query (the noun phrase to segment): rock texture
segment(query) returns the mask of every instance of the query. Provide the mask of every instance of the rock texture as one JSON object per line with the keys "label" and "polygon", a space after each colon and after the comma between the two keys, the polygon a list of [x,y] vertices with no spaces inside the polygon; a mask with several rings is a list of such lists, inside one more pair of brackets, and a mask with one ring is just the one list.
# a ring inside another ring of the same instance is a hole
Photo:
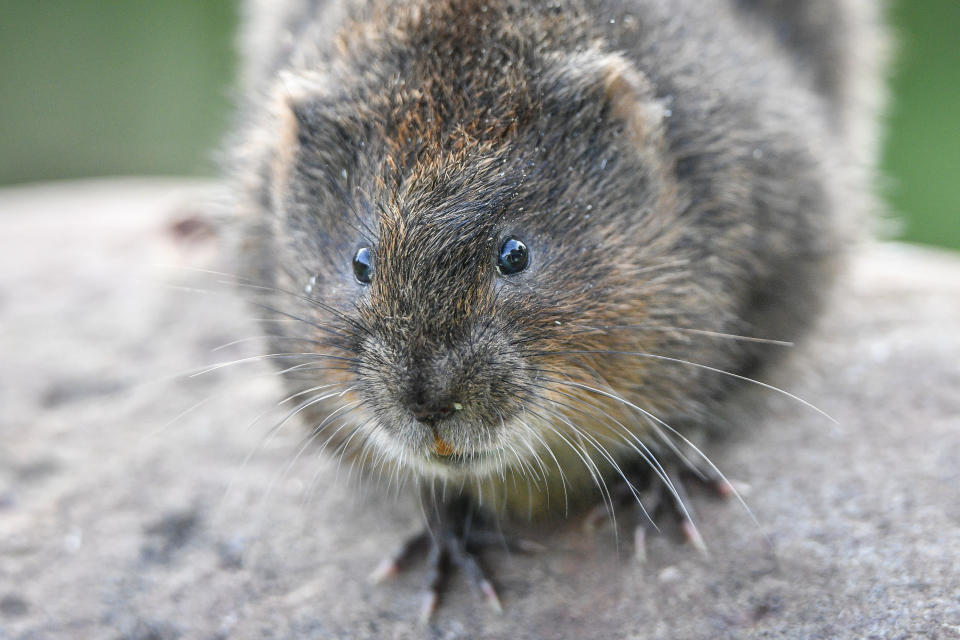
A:
{"label": "rock texture", "polygon": [[8,189],[0,195],[0,638],[145,639],[205,638],[960,638],[960,257],[902,246],[873,246],[859,256],[818,336],[795,355],[794,373],[782,384],[838,419],[838,426],[789,398],[770,394],[768,406],[731,439],[709,445],[710,457],[743,488],[758,525],[735,503],[696,493],[692,499],[711,553],[705,559],[669,535],[652,538],[646,564],[634,563],[629,538],[617,540],[609,526],[587,534],[578,520],[525,533],[550,547],[532,556],[502,553],[486,555],[506,606],[502,616],[487,610],[456,575],[438,614],[426,628],[416,622],[422,571],[416,567],[388,584],[372,587],[364,577],[418,520],[409,501],[348,483],[351,474],[301,446],[304,433],[289,423],[272,430],[286,415],[276,378],[265,362],[254,360],[192,376],[201,367],[257,354],[257,341],[231,342],[260,334],[249,311],[219,276],[196,269],[222,269],[215,240],[188,222],[192,206],[213,194],[208,184],[143,180],[80,183]]}

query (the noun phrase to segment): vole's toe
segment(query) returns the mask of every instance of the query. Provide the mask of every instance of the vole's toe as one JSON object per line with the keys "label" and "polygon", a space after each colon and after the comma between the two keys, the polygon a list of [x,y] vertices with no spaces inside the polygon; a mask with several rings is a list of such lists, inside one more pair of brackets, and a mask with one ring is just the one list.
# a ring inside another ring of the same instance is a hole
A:
{"label": "vole's toe", "polygon": [[404,569],[418,556],[425,552],[430,546],[430,538],[427,531],[423,531],[415,535],[411,536],[403,542],[371,572],[369,578],[372,583],[379,583],[399,573]]}

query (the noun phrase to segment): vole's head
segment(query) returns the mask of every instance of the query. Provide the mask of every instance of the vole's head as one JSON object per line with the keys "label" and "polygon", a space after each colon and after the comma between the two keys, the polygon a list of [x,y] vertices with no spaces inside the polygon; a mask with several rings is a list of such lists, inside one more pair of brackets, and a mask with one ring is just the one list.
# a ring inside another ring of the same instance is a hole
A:
{"label": "vole's head", "polygon": [[676,197],[659,147],[663,113],[642,76],[619,56],[590,49],[566,56],[507,50],[453,34],[420,36],[450,47],[413,60],[400,53],[417,50],[415,44],[380,41],[347,44],[363,49],[364,66],[339,61],[320,74],[295,74],[282,82],[261,197],[269,211],[271,244],[263,251],[262,275],[282,291],[269,304],[281,312],[277,350],[315,353],[290,373],[310,399],[329,396],[324,411],[309,414],[323,441],[339,444],[372,460],[388,460],[424,474],[490,474],[503,466],[522,465],[556,443],[579,439],[571,430],[590,415],[576,384],[636,384],[637,376],[610,366],[608,355],[575,352],[637,348],[637,343],[603,327],[648,322],[675,236]]}

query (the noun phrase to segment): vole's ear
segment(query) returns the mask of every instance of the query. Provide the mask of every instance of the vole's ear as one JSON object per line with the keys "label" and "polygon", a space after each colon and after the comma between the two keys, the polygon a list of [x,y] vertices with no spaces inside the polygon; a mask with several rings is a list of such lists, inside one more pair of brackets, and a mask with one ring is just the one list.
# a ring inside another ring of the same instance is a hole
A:
{"label": "vole's ear", "polygon": [[294,73],[285,71],[279,75],[273,89],[272,114],[276,124],[276,128],[273,133],[274,138],[281,141],[282,146],[291,146],[295,144],[299,135],[310,126],[312,112],[314,111],[316,102],[326,95],[327,78],[320,73]]}
{"label": "vole's ear", "polygon": [[305,140],[309,138],[316,110],[316,104],[326,93],[326,78],[319,74],[296,74],[289,72],[282,72],[272,88],[272,99],[269,103],[269,125],[263,128],[264,137],[262,144],[268,148],[271,161],[269,171],[271,184],[275,201],[279,200],[293,170],[299,152]]}
{"label": "vole's ear", "polygon": [[553,79],[567,85],[569,89],[578,92],[599,93],[606,102],[611,116],[625,123],[628,135],[640,147],[659,146],[665,119],[669,112],[662,100],[657,99],[653,86],[645,75],[622,55],[592,48],[583,51],[562,55],[553,61],[552,68]]}

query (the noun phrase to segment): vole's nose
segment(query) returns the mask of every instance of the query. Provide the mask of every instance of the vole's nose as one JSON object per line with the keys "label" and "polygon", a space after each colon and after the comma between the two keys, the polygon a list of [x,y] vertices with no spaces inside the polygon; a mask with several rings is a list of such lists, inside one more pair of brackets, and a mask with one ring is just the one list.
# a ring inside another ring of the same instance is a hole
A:
{"label": "vole's nose", "polygon": [[459,406],[452,391],[447,386],[428,379],[421,378],[409,386],[403,403],[413,416],[420,422],[432,425],[451,416]]}
{"label": "vole's nose", "polygon": [[415,401],[408,403],[408,408],[417,420],[428,424],[432,424],[444,419],[453,414],[455,402],[443,400],[445,401]]}
{"label": "vole's nose", "polygon": [[417,421],[432,426],[441,421],[451,418],[456,411],[462,408],[460,386],[457,382],[460,376],[463,360],[451,349],[437,354],[422,354],[407,365],[407,379],[402,387],[399,402]]}

